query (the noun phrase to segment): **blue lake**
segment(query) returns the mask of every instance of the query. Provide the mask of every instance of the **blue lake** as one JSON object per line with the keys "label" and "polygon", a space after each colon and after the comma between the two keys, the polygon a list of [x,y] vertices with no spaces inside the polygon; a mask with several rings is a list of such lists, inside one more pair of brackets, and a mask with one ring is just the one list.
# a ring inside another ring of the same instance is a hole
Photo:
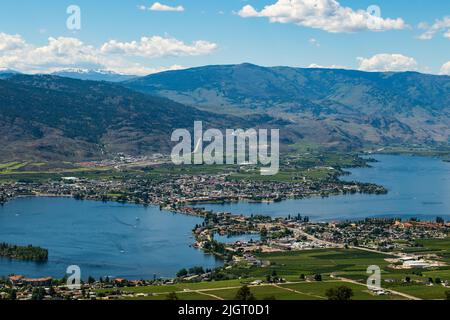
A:
{"label": "blue lake", "polygon": [[424,220],[433,220],[439,215],[450,221],[450,163],[435,158],[389,155],[373,155],[372,157],[380,162],[371,163],[372,168],[363,168],[349,169],[351,175],[342,177],[342,180],[368,182],[380,184],[388,188],[389,192],[387,195],[367,195],[363,194],[331,196],[327,198],[318,197],[306,199],[288,200],[276,203],[250,203],[246,202],[223,204],[203,204],[197,206],[220,212],[229,212],[246,215],[257,214],[272,216],[303,215],[307,215],[313,220],[356,219],[368,217],[400,217],[404,218],[417,217]]}
{"label": "blue lake", "polygon": [[[147,208],[136,205],[82,201],[66,198],[20,198],[5,204],[0,210],[0,241],[22,245],[31,244],[49,249],[49,262],[44,264],[16,261],[0,258],[0,276],[14,273],[34,277],[44,276],[63,277],[68,265],[80,265],[83,279],[91,275],[97,278],[101,276],[124,277],[130,279],[151,279],[155,275],[159,277],[172,277],[180,268],[196,266],[211,268],[221,265],[221,261],[189,246],[194,242],[191,232],[194,225],[203,221],[199,218],[168,213],[151,206]],[[355,219],[375,216],[432,219],[439,215],[450,221],[450,164],[437,159],[419,157],[376,155],[377,163],[373,163],[371,168],[350,169],[351,175],[342,179],[377,183],[385,186],[390,190],[388,195],[353,195],[285,201],[271,204],[240,203],[220,205],[201,205],[216,211],[226,211],[241,214],[259,214],[275,216],[283,216],[300,214],[309,216],[314,220]],[[216,236],[216,240],[228,242],[257,239],[257,234],[229,238]]]}
{"label": "blue lake", "polygon": [[0,241],[22,245],[31,244],[49,249],[49,263],[39,264],[0,258],[0,275],[21,274],[32,277],[44,276],[63,277],[68,265],[80,265],[83,279],[91,275],[97,278],[106,276],[123,277],[130,279],[152,279],[154,275],[158,277],[173,277],[180,268],[198,266],[211,268],[222,264],[211,255],[205,255],[202,251],[189,247],[194,241],[191,229],[198,223],[202,223],[203,219],[161,211],[156,207],[148,207],[89,201],[78,201],[68,198],[19,198],[0,207]]}
{"label": "blue lake", "polygon": [[230,244],[235,243],[239,241],[242,242],[259,241],[260,239],[260,235],[258,234],[251,234],[233,235],[229,236],[227,235],[223,235],[215,234],[214,236],[214,240],[215,240],[222,243]]}

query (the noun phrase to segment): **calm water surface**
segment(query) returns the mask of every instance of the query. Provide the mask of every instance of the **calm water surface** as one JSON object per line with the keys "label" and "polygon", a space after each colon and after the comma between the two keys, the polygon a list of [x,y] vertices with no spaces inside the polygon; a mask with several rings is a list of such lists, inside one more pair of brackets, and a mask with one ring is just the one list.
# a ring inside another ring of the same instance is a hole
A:
{"label": "calm water surface", "polygon": [[[32,277],[43,276],[63,277],[67,266],[74,264],[81,267],[83,277],[117,276],[133,279],[173,276],[180,268],[198,266],[209,268],[220,265],[220,261],[189,246],[194,242],[191,232],[194,225],[203,221],[199,218],[172,214],[153,207],[146,208],[136,205],[81,201],[65,198],[21,198],[0,206],[0,241],[23,245],[31,244],[49,248],[49,263],[41,264],[0,259],[0,275],[21,274]],[[314,220],[353,219],[376,216],[393,217],[418,217],[422,219],[434,219],[438,215],[450,220],[450,164],[434,158],[376,155],[377,162],[370,168],[351,169],[351,175],[342,179],[377,183],[385,186],[390,190],[388,195],[352,195],[300,200],[289,200],[278,203],[266,204],[242,203],[219,205],[201,205],[213,210],[247,214],[259,214],[275,216],[283,216],[300,214],[309,216]],[[258,239],[255,235],[228,238],[216,236],[217,241],[229,242],[240,240]]]}
{"label": "calm water surface", "polygon": [[160,211],[157,207],[148,207],[89,201],[78,201],[68,198],[21,198],[8,203],[0,208],[0,241],[23,245],[31,244],[49,249],[49,263],[39,264],[32,262],[24,262],[0,258],[0,275],[21,274],[32,277],[43,276],[63,277],[68,265],[80,265],[83,279],[91,275],[97,278],[106,276],[125,277],[129,279],[152,279],[155,273],[157,277],[170,277],[183,267],[201,266],[210,268],[222,264],[217,259],[189,246],[194,242],[191,230],[197,223],[201,223],[203,219]]}
{"label": "calm water surface", "polygon": [[404,218],[415,217],[423,219],[434,219],[438,215],[450,220],[450,163],[433,158],[405,156],[381,155],[371,156],[380,162],[370,164],[373,168],[362,168],[350,169],[351,175],[341,178],[344,180],[376,183],[387,187],[390,192],[386,195],[366,195],[362,194],[333,196],[323,199],[319,197],[300,200],[288,200],[277,203],[249,203],[245,202],[225,204],[198,205],[209,209],[219,211],[224,211],[247,215],[256,214],[275,216],[283,216],[300,214],[309,216],[314,220],[353,219],[378,216],[389,217],[400,217]]}

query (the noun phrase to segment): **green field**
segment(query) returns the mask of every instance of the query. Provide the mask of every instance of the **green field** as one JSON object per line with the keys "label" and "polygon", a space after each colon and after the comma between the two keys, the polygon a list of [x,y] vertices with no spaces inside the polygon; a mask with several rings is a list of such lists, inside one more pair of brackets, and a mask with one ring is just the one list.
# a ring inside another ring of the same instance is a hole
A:
{"label": "green field", "polygon": [[298,280],[301,275],[313,275],[317,273],[325,275],[333,273],[339,274],[344,274],[356,271],[365,273],[369,265],[377,265],[382,268],[389,264],[385,261],[386,255],[353,249],[328,249],[326,250],[315,250],[296,252],[290,252],[270,254],[262,254],[258,256],[261,260],[271,263],[268,266],[259,268],[235,267],[231,272],[240,276],[264,277],[274,271],[288,280]]}
{"label": "green field", "polygon": [[[256,286],[250,286],[250,290],[257,300],[326,300],[325,292],[329,289],[344,285],[352,289],[354,294],[353,300],[378,300],[403,299],[403,297],[395,295],[377,296],[371,293],[365,286],[336,280],[330,281],[277,284],[264,284]],[[210,285],[198,284],[187,284],[163,286],[154,286],[123,288],[123,291],[129,294],[133,294],[133,297],[125,297],[125,299],[162,300],[166,300],[169,293],[175,293],[180,300],[234,300],[237,292],[244,283],[237,281],[220,281],[208,283]],[[108,293],[107,289],[98,291]]]}
{"label": "green field", "polygon": [[[194,283],[179,283],[172,285],[149,286],[122,288],[123,292],[130,294],[146,294],[146,297],[133,297],[137,299],[166,299],[167,293],[176,292],[178,298],[191,300],[218,299],[232,300],[241,286],[248,285],[257,300],[271,299],[284,300],[317,300],[326,299],[325,292],[329,289],[343,285],[352,288],[354,295],[352,300],[380,300],[405,299],[409,298],[395,293],[378,296],[369,291],[365,284],[369,275],[366,272],[368,265],[378,265],[382,270],[382,287],[421,299],[444,299],[446,291],[450,289],[438,284],[431,286],[424,284],[429,276],[434,279],[438,277],[442,280],[450,280],[450,269],[447,267],[434,270],[396,270],[388,268],[389,263],[385,261],[388,255],[355,249],[318,249],[309,251],[263,254],[257,256],[265,262],[266,267],[246,267],[242,265],[221,271],[229,276],[233,276],[240,279]],[[285,283],[273,284],[265,282],[260,285],[251,285],[255,279],[265,281],[268,275],[275,275],[284,279]],[[447,250],[438,245],[436,240],[429,240],[428,245],[436,250]],[[314,281],[313,276],[321,273],[323,281]],[[410,277],[410,284],[406,284],[404,278]],[[306,280],[301,280],[301,275],[305,276]],[[108,294],[108,289],[102,291]],[[358,281],[354,283],[349,281]]]}
{"label": "green field", "polygon": [[440,299],[440,300],[444,299],[446,291],[450,291],[450,288],[446,288],[441,285],[435,285],[431,286],[414,284],[403,284],[401,285],[394,285],[388,286],[388,288],[417,297],[423,299],[429,300],[434,299]]}
{"label": "green field", "polygon": [[[313,300],[317,298],[305,294],[301,294],[284,289],[281,287],[277,287],[270,285],[265,285],[263,286],[251,287],[250,290],[257,300],[273,300],[274,298],[277,300]],[[219,290],[207,292],[226,300],[234,300],[238,289],[229,289],[227,290]]]}
{"label": "green field", "polygon": [[378,296],[373,294],[368,290],[366,286],[346,282],[336,281],[324,281],[320,282],[308,282],[297,284],[291,284],[281,285],[284,287],[296,290],[297,291],[309,295],[313,297],[320,297],[326,300],[325,293],[327,289],[343,285],[348,287],[352,289],[354,294],[352,300],[383,300],[400,299],[404,299],[403,297],[396,295],[388,295]]}

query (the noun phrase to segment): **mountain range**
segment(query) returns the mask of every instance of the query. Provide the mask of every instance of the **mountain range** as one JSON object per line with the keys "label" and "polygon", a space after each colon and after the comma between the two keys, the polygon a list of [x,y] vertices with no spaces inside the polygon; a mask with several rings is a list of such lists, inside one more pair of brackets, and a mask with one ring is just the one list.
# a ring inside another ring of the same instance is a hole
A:
{"label": "mountain range", "polygon": [[282,67],[262,67],[250,64],[210,66],[165,72],[142,77],[121,78],[112,73],[99,71],[71,70],[55,75],[26,75],[10,71],[0,72],[0,142],[4,148],[0,160],[24,159],[83,160],[107,158],[118,152],[137,155],[171,151],[170,135],[175,128],[191,129],[195,120],[202,120],[205,126],[224,129],[258,127],[280,128],[283,145],[305,142],[319,144],[328,148],[347,150],[369,146],[383,146],[393,144],[448,144],[450,140],[450,77],[424,74],[414,72],[384,73],[329,69],[309,69]]}
{"label": "mountain range", "polygon": [[119,85],[107,82],[84,81],[47,75],[14,75],[5,80],[0,80],[0,142],[2,146],[1,160],[26,159],[66,160],[74,161],[107,158],[113,154],[122,153],[137,155],[171,151],[171,134],[174,129],[183,128],[192,129],[195,120],[203,120],[205,128],[219,128],[252,127],[262,123],[277,122],[267,116],[255,116],[237,117],[230,115],[221,116],[178,103],[165,98],[151,96],[136,92]]}
{"label": "mountain range", "polygon": [[97,69],[98,70],[90,69],[81,69],[73,68],[71,69],[66,69],[55,72],[50,75],[52,75],[69,78],[83,80],[99,81],[118,82],[129,80],[138,77],[133,75],[126,75],[113,72],[113,71]]}
{"label": "mountain range", "polygon": [[0,68],[0,79],[5,79],[10,77],[14,75],[20,74],[20,72],[10,69],[6,69]]}
{"label": "mountain range", "polygon": [[306,140],[330,146],[347,145],[356,147],[368,144],[415,143],[448,143],[450,138],[450,77],[424,74],[414,72],[386,73],[331,69],[312,69],[281,67],[262,67],[250,64],[211,66],[159,73],[128,81],[123,84],[134,90],[149,94],[166,97],[175,101],[213,112],[239,114],[263,113],[292,122],[288,129],[296,132]]}

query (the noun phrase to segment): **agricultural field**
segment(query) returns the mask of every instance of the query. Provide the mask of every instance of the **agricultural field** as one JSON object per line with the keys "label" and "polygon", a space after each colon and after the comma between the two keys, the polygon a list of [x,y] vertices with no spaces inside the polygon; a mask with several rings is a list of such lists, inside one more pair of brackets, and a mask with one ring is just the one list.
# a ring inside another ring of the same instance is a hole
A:
{"label": "agricultural field", "polygon": [[[377,296],[371,293],[365,286],[336,280],[331,281],[294,283],[280,284],[272,284],[250,285],[250,290],[256,300],[326,300],[325,292],[329,289],[344,285],[352,289],[354,293],[353,300],[369,300],[373,299],[378,300],[403,299],[405,298],[395,295]],[[131,295],[124,299],[161,300],[165,300],[169,294],[175,293],[179,300],[234,300],[238,291],[245,283],[233,281],[219,281],[215,282],[211,282],[209,286],[204,286],[196,284],[187,284],[172,286],[154,286],[127,288],[123,289],[125,295]],[[108,293],[107,289],[98,292]]]}
{"label": "agricultural field", "polygon": [[288,280],[298,280],[301,275],[313,275],[318,273],[326,276],[333,273],[341,275],[345,275],[348,272],[353,272],[358,271],[362,273],[366,272],[368,266],[373,265],[379,265],[381,268],[389,264],[385,261],[386,255],[353,249],[328,249],[326,250],[315,250],[296,252],[289,252],[269,254],[262,254],[258,255],[259,259],[269,262],[266,267],[257,268],[237,267],[229,271],[240,276],[255,276],[263,277],[274,272]]}
{"label": "agricultural field", "polygon": [[[237,266],[221,271],[229,276],[237,277],[239,279],[232,280],[190,283],[179,283],[172,285],[129,287],[121,289],[124,294],[130,294],[137,299],[166,299],[168,294],[175,293],[180,300],[193,300],[216,299],[233,300],[241,286],[248,285],[256,300],[324,300],[328,289],[344,286],[351,288],[354,294],[351,300],[402,300],[415,298],[420,299],[444,299],[446,291],[450,290],[441,284],[427,285],[426,280],[430,277],[434,279],[438,277],[443,280],[449,280],[450,270],[446,269],[438,270],[396,270],[389,268],[389,263],[385,260],[389,255],[355,249],[321,249],[298,252],[276,253],[258,255],[265,263],[263,267],[251,267]],[[381,269],[382,287],[392,291],[385,295],[376,295],[367,288],[366,283],[368,276],[366,268],[371,265],[378,265]],[[283,279],[282,283],[267,283],[267,275]],[[321,274],[322,280],[317,282],[314,278],[315,274]],[[436,251],[440,246],[434,242],[430,242],[430,246],[434,244]],[[255,285],[254,280],[260,280],[261,284]],[[410,282],[406,283],[405,278],[409,278]],[[107,289],[102,292],[108,293]]]}

